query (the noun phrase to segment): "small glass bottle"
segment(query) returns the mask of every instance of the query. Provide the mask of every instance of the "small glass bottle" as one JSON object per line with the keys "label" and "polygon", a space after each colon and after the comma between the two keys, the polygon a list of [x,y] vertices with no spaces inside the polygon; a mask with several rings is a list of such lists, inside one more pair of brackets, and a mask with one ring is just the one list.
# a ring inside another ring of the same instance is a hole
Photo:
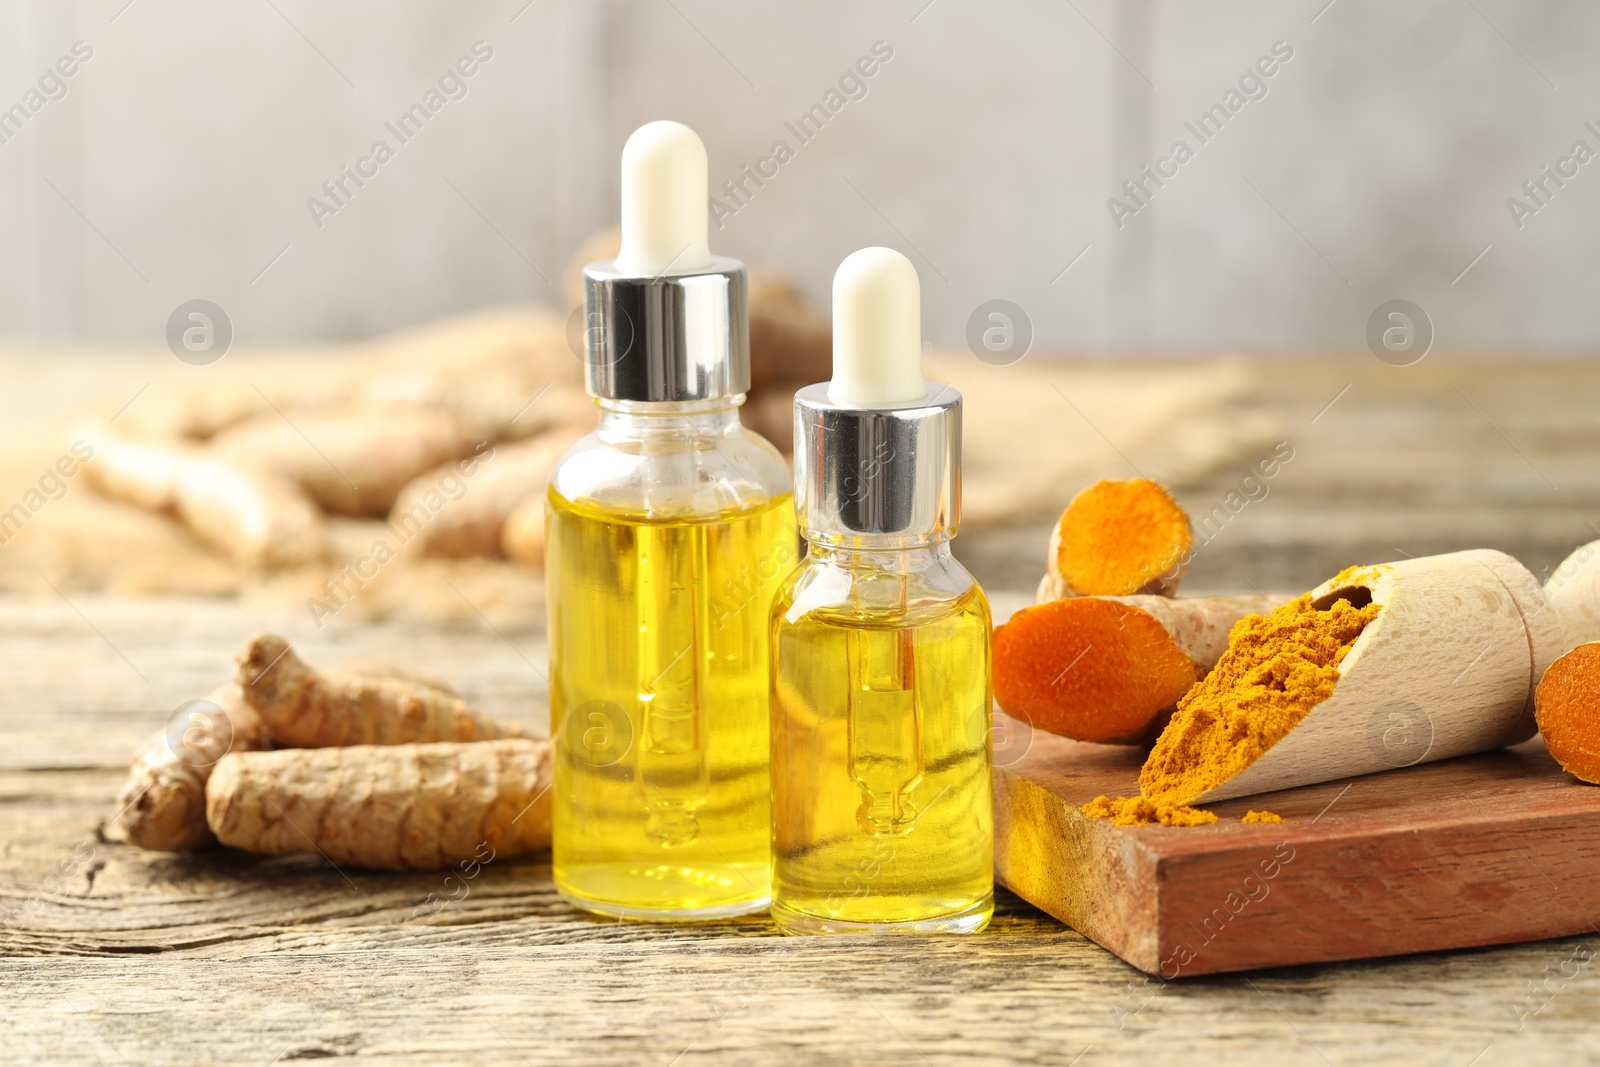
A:
{"label": "small glass bottle", "polygon": [[546,538],[552,735],[554,742],[553,863],[556,888],[570,903],[600,914],[643,920],[711,919],[765,910],[770,898],[768,653],[765,627],[772,594],[794,565],[798,545],[787,466],[774,446],[742,426],[737,413],[749,383],[745,269],[735,260],[711,256],[706,248],[706,165],[704,148],[692,131],[676,123],[652,123],[633,134],[623,155],[623,254],[585,269],[587,387],[601,408],[598,428],[563,455],[549,479]]}
{"label": "small glass bottle", "polygon": [[990,613],[984,593],[949,551],[958,524],[961,396],[955,390],[920,379],[919,285],[911,262],[889,249],[865,249],[844,260],[834,281],[834,379],[796,394],[795,504],[810,553],[779,591],[772,606],[773,918],[788,934],[851,931],[974,932],[986,926],[993,911],[993,831],[990,754]]}

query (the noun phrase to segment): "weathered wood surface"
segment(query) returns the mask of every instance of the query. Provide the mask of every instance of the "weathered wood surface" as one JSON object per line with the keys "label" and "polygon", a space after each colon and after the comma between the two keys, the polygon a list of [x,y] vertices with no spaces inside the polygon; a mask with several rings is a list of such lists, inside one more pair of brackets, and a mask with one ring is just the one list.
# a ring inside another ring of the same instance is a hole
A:
{"label": "weathered wood surface", "polygon": [[[1309,589],[1349,565],[1483,547],[1497,548],[1516,557],[1542,579],[1573,548],[1600,535],[1600,360],[1557,363],[1466,360],[1435,352],[1413,367],[1387,367],[1364,351],[1336,359],[1272,361],[1258,365],[1253,403],[1274,416],[1295,456],[1265,485],[1266,495],[1231,512],[1225,502],[1247,473],[1248,463],[1221,467],[1173,491],[1196,521],[1198,549],[1182,587],[1186,595]],[[1040,578],[1048,523],[956,540],[957,552],[987,587],[1028,588]],[[1135,452],[1103,476],[1133,478],[1141,457]],[[1062,404],[1062,419],[1096,418],[1093,409],[1077,413]]]}
{"label": "weathered wood surface", "polygon": [[[1539,739],[1505,750],[1204,805],[1219,816],[1217,825],[1195,828],[1121,827],[1082,815],[1078,807],[1099,795],[1134,795],[1142,756],[1138,751],[1037,734],[1023,757],[996,772],[996,867],[1003,884],[1145,971],[1166,978],[1598,933],[1600,917],[1600,790],[1562,773]],[[1241,824],[1249,809],[1267,809],[1285,818],[1282,824]]]}
{"label": "weathered wood surface", "polygon": [[[557,900],[543,859],[488,867],[455,902],[441,876],[340,873],[313,856],[263,860],[216,852],[190,857],[145,854],[101,837],[127,754],[177,706],[220,681],[232,650],[256,628],[283,629],[315,664],[381,657],[438,675],[488,710],[543,729],[544,651],[537,633],[470,625],[449,629],[333,622],[318,632],[303,610],[244,609],[228,601],[106,602],[75,597],[0,602],[0,1060],[10,1063],[268,1063],[346,1054],[393,1062],[546,1064],[1072,1063],[1366,1064],[1569,1064],[1600,1056],[1593,1020],[1600,1011],[1600,935],[1487,949],[1166,982],[1143,975],[1075,932],[1004,892],[991,930],[964,941],[816,940],[778,938],[764,918],[704,927],[633,926],[586,919]],[[1434,355],[1415,368],[1387,368],[1366,357],[1263,371],[1260,405],[1281,418],[1297,451],[1264,500],[1249,503],[1193,563],[1188,592],[1306,589],[1347,563],[1484,545],[1512,551],[1538,571],[1594,535],[1584,523],[1599,520],[1600,366],[1449,366]],[[962,538],[956,549],[996,596],[998,617],[1029,599],[1043,558],[1043,527]],[[1242,472],[1224,472],[1175,490],[1198,513],[1221,499]],[[1350,381],[1353,388],[1313,424],[1311,420]],[[1454,381],[1496,425],[1467,404]]]}
{"label": "weathered wood surface", "polygon": [[[343,873],[314,857],[259,859],[218,851],[188,857],[146,853],[104,839],[123,753],[195,687],[207,685],[239,635],[263,623],[226,603],[124,604],[0,604],[0,670],[9,681],[3,709],[9,737],[33,737],[0,774],[0,1000],[9,1062],[256,1063],[329,1055],[441,1062],[699,1063],[1066,1063],[1087,1046],[1084,1062],[1368,1063],[1389,1056],[1411,1062],[1466,1063],[1486,1047],[1515,1063],[1569,1062],[1573,1046],[1589,1042],[1600,993],[1591,964],[1572,971],[1600,937],[1175,983],[1148,979],[1073,931],[1002,891],[995,925],[973,940],[906,943],[886,938],[817,941],[777,937],[764,918],[694,928],[597,922],[566,907],[552,891],[544,858],[489,867],[463,891],[437,876]],[[375,626],[321,637],[306,624],[296,634],[314,662],[385,655],[431,669],[485,703],[534,723],[539,677],[521,657],[542,651],[532,635],[429,634]],[[24,639],[36,627],[56,635],[42,646]],[[53,735],[54,757],[20,760],[20,752],[43,752]],[[146,687],[113,645],[151,681]]]}

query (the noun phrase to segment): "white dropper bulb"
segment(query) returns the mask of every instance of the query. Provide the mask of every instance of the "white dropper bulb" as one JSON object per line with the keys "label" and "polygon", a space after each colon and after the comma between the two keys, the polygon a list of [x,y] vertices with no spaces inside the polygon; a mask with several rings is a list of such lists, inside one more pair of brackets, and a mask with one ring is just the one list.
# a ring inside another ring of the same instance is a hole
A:
{"label": "white dropper bulb", "polygon": [[622,245],[616,260],[617,271],[634,277],[703,270],[711,265],[708,237],[708,164],[705,146],[692,129],[678,122],[663,120],[644,124],[631,135],[623,148],[621,164],[621,211]]}
{"label": "white dropper bulb", "polygon": [[916,269],[904,255],[886,247],[869,247],[852,253],[838,266],[833,283],[833,371],[827,397],[834,403],[855,408],[888,408],[922,400],[927,396],[921,372],[920,285]]}

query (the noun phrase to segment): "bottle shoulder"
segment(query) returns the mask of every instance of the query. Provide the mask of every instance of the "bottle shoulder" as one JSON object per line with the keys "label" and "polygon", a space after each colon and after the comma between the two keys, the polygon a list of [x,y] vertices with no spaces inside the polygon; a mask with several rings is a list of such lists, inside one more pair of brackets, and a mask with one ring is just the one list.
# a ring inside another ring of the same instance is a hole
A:
{"label": "bottle shoulder", "polygon": [[[820,559],[810,555],[802,559],[775,596],[774,613],[793,624],[805,619],[838,625],[917,626],[959,618],[988,631],[993,623],[986,595],[971,574],[947,552],[906,559],[862,559],[863,554]],[[888,561],[899,565],[881,566]]]}
{"label": "bottle shoulder", "polygon": [[774,445],[739,423],[715,434],[655,434],[644,436],[609,433],[602,426],[574,443],[555,464],[549,479],[550,492],[573,504],[650,517],[714,515],[758,509],[793,492],[788,464]]}

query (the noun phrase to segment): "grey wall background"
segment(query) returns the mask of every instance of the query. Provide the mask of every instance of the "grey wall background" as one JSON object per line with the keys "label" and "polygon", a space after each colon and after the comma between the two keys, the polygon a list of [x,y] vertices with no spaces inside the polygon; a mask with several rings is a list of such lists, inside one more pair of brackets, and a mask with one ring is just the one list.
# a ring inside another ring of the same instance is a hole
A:
{"label": "grey wall background", "polygon": [[[0,151],[0,341],[157,342],[175,305],[202,296],[228,309],[243,344],[358,337],[485,305],[559,302],[559,271],[585,235],[615,218],[615,158],[634,125],[665,116],[695,125],[709,145],[714,184],[787,140],[796,155],[714,234],[716,248],[756,263],[783,263],[823,307],[837,260],[862,244],[887,243],[910,253],[924,277],[925,329],[934,341],[957,344],[977,303],[1005,297],[1028,310],[1041,347],[1078,351],[1290,351],[1362,344],[1366,318],[1379,302],[1406,297],[1428,309],[1442,346],[1585,354],[1600,345],[1594,278],[1600,234],[1600,159],[1581,167],[1519,230],[1505,202],[1581,139],[1600,153],[1600,63],[1600,9],[1586,4],[1466,0],[1244,2],[1240,0],[901,0],[742,4],[721,0],[463,0],[446,5],[278,0],[0,0],[0,109],[14,105],[80,39],[94,54]],[[804,146],[786,128],[880,40],[894,57]],[[403,146],[385,129],[481,39],[494,56]],[[1294,53],[1209,144],[1185,129],[1280,40]],[[396,155],[318,229],[305,202],[382,136]],[[1182,137],[1196,155],[1118,229],[1105,202]]]}

